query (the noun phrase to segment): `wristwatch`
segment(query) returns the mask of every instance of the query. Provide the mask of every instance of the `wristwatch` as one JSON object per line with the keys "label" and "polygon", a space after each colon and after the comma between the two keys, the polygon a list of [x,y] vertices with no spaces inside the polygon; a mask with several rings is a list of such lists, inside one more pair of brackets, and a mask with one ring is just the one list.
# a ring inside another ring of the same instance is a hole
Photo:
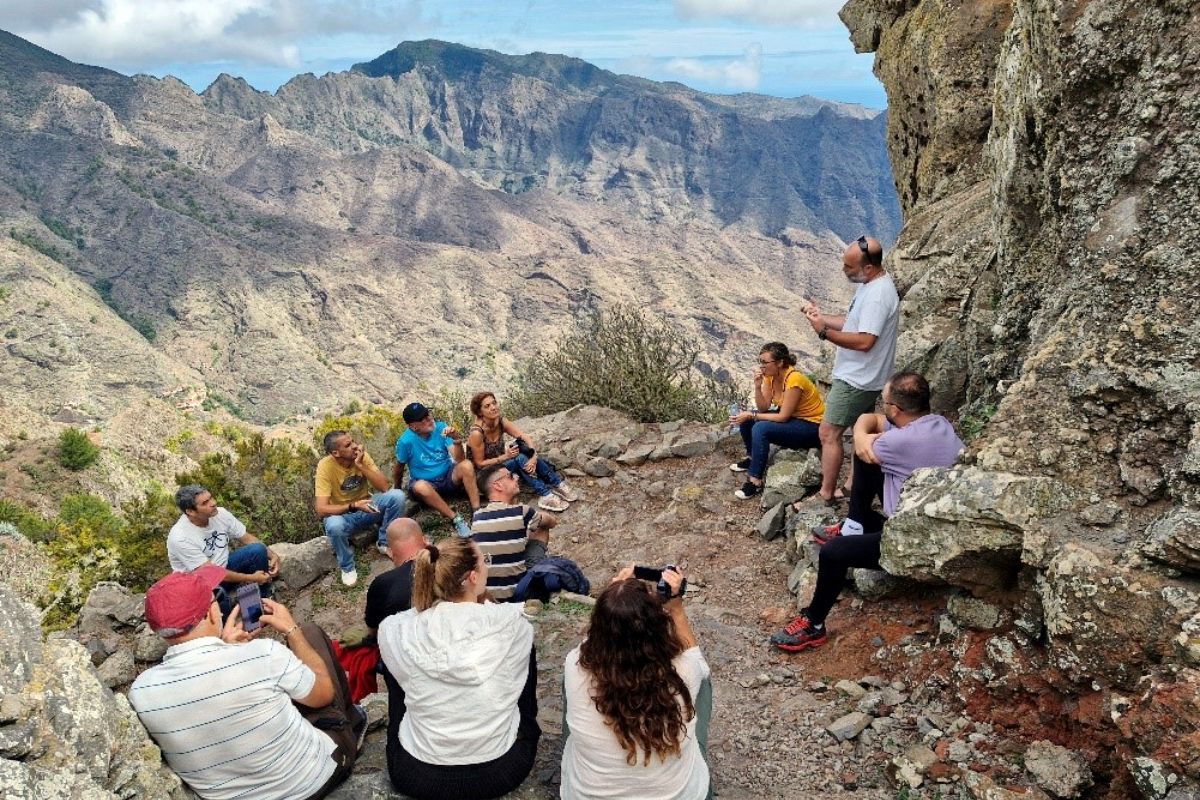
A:
{"label": "wristwatch", "polygon": [[817,334],[818,338],[823,341],[827,340],[828,330],[828,325],[825,325]]}

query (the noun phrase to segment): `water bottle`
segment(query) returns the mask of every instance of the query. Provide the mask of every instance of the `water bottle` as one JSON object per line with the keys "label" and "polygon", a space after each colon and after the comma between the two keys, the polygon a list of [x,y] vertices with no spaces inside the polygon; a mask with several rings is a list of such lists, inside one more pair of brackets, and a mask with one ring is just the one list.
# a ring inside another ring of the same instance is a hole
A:
{"label": "water bottle", "polygon": [[[740,413],[741,409],[739,403],[731,403],[728,407],[728,411],[731,418]],[[731,423],[729,431],[732,434],[736,434],[740,433],[740,425],[737,423]]]}

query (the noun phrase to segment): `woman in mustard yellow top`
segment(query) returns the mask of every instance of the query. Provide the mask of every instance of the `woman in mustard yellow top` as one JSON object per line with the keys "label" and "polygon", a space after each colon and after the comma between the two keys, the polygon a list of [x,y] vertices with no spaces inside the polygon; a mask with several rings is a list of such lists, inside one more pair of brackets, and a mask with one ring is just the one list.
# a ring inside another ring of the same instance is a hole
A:
{"label": "woman in mustard yellow top", "polygon": [[734,495],[740,499],[747,499],[761,493],[765,475],[770,445],[774,444],[787,449],[819,448],[820,444],[818,432],[824,409],[824,402],[813,382],[795,368],[796,359],[782,342],[771,342],[764,345],[759,355],[759,365],[753,376],[755,409],[741,412],[731,417],[731,422],[739,425],[748,457],[730,466],[734,472],[748,472],[747,480]]}

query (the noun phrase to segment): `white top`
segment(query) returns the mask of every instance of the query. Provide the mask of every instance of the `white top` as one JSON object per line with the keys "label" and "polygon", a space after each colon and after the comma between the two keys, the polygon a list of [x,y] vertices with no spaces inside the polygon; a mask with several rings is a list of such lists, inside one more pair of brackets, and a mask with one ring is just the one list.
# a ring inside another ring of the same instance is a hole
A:
{"label": "white top", "polygon": [[169,532],[167,543],[168,557],[172,570],[179,572],[193,571],[207,562],[223,567],[227,567],[229,552],[228,539],[241,539],[247,532],[246,527],[224,507],[218,507],[216,516],[209,520],[207,527],[198,527],[189,520],[186,515],[182,515]]}
{"label": "white top", "polygon": [[870,350],[863,352],[837,347],[832,377],[860,390],[871,391],[881,390],[893,371],[898,330],[899,304],[898,294],[891,276],[886,273],[869,282],[858,286],[846,316],[842,332],[873,333],[877,338]]}
{"label": "white top", "polygon": [[[687,729],[680,756],[663,760],[652,754],[649,765],[643,765],[644,753],[633,766],[627,762],[627,755],[591,698],[592,682],[590,675],[579,666],[579,646],[566,656],[564,668],[564,689],[566,704],[566,720],[569,730],[562,757],[560,797],[564,800],[590,800],[594,798],[638,798],[642,800],[704,800],[708,791],[711,776],[695,735],[696,717],[687,723]],[[673,661],[676,671],[686,684],[693,699],[697,697],[703,679],[709,676],[710,671],[699,647],[691,647]]]}
{"label": "white top", "polygon": [[480,764],[506,754],[515,741],[520,718],[517,703],[527,679],[534,632],[519,604],[440,602],[422,613],[413,609],[389,616],[380,623],[377,636],[382,659],[405,693],[406,712],[399,727],[399,741],[406,752],[423,763],[442,765]]}
{"label": "white top", "polygon": [[215,637],[201,637],[168,648],[162,663],[143,672],[129,689],[128,698],[144,726],[162,750],[169,766],[201,797],[210,800],[304,798],[316,792],[330,779],[336,767],[334,741],[308,723],[290,701],[308,696],[317,678],[285,645],[265,638],[242,644],[227,644]]}

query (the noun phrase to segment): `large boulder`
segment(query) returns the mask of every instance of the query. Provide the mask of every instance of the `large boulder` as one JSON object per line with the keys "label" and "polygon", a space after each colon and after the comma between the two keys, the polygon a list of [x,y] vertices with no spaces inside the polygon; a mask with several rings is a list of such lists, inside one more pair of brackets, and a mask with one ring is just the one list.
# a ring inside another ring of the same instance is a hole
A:
{"label": "large boulder", "polygon": [[806,451],[780,451],[790,455],[786,458],[779,458],[769,467],[764,482],[764,490],[761,502],[762,508],[767,509],[781,503],[791,503],[804,497],[814,488],[820,485],[821,475],[819,451],[810,450]]}
{"label": "large boulder", "polygon": [[338,564],[326,536],[319,536],[299,544],[280,543],[272,545],[272,549],[280,558],[280,571],[276,583],[281,583],[288,589],[294,591],[307,586],[335,570]]}
{"label": "large boulder", "polygon": [[1167,600],[1158,578],[1146,572],[1135,572],[1114,566],[1109,558],[1076,544],[1065,545],[1038,579],[1038,593],[1042,603],[1050,660],[1072,679],[1083,682],[1096,680],[1119,686],[1132,687],[1151,665],[1162,661],[1174,651],[1174,637],[1180,632],[1176,611]]}
{"label": "large boulder", "polygon": [[126,629],[129,633],[144,621],[144,595],[135,593],[117,582],[101,581],[92,589],[80,611],[77,626],[82,633],[104,633],[109,631]]}
{"label": "large boulder", "polygon": [[0,797],[16,800],[67,800],[110,797],[182,800],[187,796],[178,777],[163,765],[160,753],[123,696],[115,694],[102,684],[86,649],[77,642],[60,637],[43,643],[36,609],[20,601],[6,586],[0,585],[0,692],[3,697],[5,742],[4,757],[0,759]]}
{"label": "large boulder", "polygon": [[917,470],[905,485],[898,510],[888,521],[882,543],[881,565],[891,574],[926,582],[943,582],[977,591],[1008,588],[1016,578],[1026,547],[1026,534],[1034,534],[1040,543],[1048,538],[1046,532],[1059,523],[1055,518],[1070,506],[1073,497],[1067,487],[1053,479],[1021,476],[969,467]]}
{"label": "large boulder", "polygon": [[1179,507],[1156,520],[1148,526],[1141,550],[1146,556],[1180,570],[1191,573],[1200,573],[1200,511]]}

